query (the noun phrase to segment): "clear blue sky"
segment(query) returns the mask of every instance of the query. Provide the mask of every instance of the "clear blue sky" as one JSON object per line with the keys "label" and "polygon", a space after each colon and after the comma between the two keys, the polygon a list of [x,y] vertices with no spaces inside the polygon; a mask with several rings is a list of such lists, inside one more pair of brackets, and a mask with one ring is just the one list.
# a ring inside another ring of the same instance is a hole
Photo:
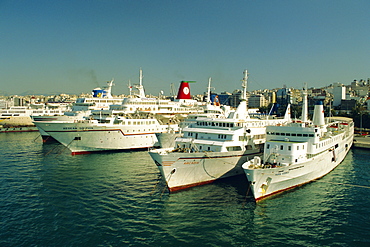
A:
{"label": "clear blue sky", "polygon": [[158,94],[161,89],[169,96],[171,82],[177,88],[181,80],[194,80],[198,82],[191,85],[191,94],[201,93],[206,90],[208,78],[212,77],[216,92],[240,90],[243,69],[247,69],[250,74],[248,90],[283,87],[301,88],[306,81],[309,87],[321,87],[336,82],[348,84],[355,79],[367,79],[370,75],[370,1],[342,0],[205,0],[86,0],[40,1],[0,0],[0,92],[19,94],[31,90],[35,93],[63,92],[70,93],[90,92],[97,85],[104,86],[106,81],[115,78],[114,94],[128,93],[127,84],[130,79],[133,84],[138,82],[139,68],[143,68],[146,93]]}

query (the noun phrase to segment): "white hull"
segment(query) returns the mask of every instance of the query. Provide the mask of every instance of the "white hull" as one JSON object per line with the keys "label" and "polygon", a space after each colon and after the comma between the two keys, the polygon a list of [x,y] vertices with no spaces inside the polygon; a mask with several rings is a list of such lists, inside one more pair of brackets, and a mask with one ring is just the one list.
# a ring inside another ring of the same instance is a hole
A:
{"label": "white hull", "polygon": [[12,107],[8,109],[0,109],[0,124],[6,126],[19,126],[17,127],[26,126],[34,126],[32,118],[34,117],[49,116],[58,116],[62,115],[68,109],[67,105],[63,105],[59,107],[54,109],[55,108],[42,107],[44,108],[21,107]]}
{"label": "white hull", "polygon": [[[92,124],[87,121],[87,122],[76,123],[36,122],[37,127],[71,150],[72,154],[77,154],[101,151],[107,151],[150,148],[157,144],[157,139],[154,133],[165,131],[168,125],[154,125],[143,126],[137,125],[133,126],[98,124]],[[171,127],[176,128],[176,125]]]}
{"label": "white hull", "polygon": [[329,117],[325,119],[324,115],[323,104],[320,102],[315,105],[312,123],[307,120],[307,94],[304,90],[303,97],[304,95],[302,114],[302,119],[296,122],[290,123],[285,126],[268,126],[266,130],[267,134],[263,157],[264,162],[258,157],[242,165],[255,199],[257,201],[266,197],[292,188],[309,182],[322,177],[327,174],[341,163],[346,156],[353,143],[354,129],[353,119],[341,117]]}
{"label": "white hull", "polygon": [[241,151],[219,152],[208,152],[186,153],[171,152],[166,154],[165,149],[157,149],[149,152],[159,169],[162,176],[165,180],[170,191],[175,191],[204,184],[210,183],[218,179],[243,174],[242,164],[259,153],[260,149]]}
{"label": "white hull", "polygon": [[333,151],[328,151],[314,157],[302,163],[298,163],[290,166],[264,169],[248,169],[247,165],[243,167],[248,180],[251,184],[251,188],[256,200],[264,199],[263,198],[298,186],[322,177],[327,174],[341,163],[347,154],[352,145],[353,137],[350,137],[341,143],[338,148]]}
{"label": "white hull", "polygon": [[[91,112],[90,110],[86,110],[88,111],[75,112],[65,113],[64,115],[56,116],[39,116],[33,117],[33,121],[36,122],[51,122],[49,121],[63,122],[65,123],[70,122],[72,123],[77,121],[82,120],[89,116]],[[57,141],[41,128],[36,125],[36,126],[42,138],[43,142],[52,142]]]}
{"label": "white hull", "polygon": [[193,115],[183,123],[187,126],[182,129],[183,136],[175,139],[175,145],[170,144],[171,148],[165,148],[148,151],[159,170],[170,191],[174,191],[209,183],[219,179],[233,176],[243,174],[242,164],[256,155],[261,155],[261,146],[265,142],[266,126],[271,125],[281,125],[290,121],[290,107],[288,106],[284,118],[279,119],[277,118],[251,118],[248,113],[246,98],[247,71],[245,69],[242,87],[243,87],[243,92],[240,103],[235,111],[231,111],[227,116],[216,117],[212,113],[212,108],[208,113],[211,115],[204,117]]}

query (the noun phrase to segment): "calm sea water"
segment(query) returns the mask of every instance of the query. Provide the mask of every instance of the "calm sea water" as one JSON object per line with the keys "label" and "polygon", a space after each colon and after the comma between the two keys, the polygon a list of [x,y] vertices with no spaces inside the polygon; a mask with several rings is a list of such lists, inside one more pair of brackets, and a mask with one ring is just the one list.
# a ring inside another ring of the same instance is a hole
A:
{"label": "calm sea water", "polygon": [[284,246],[370,246],[370,151],[366,150],[352,149],[342,164],[329,174],[317,181],[262,201],[257,204],[247,196],[246,179],[242,176],[170,194],[158,183],[159,173],[147,152],[104,153],[73,156],[59,144],[42,144],[37,132],[31,133],[0,133],[0,196],[0,246]]}

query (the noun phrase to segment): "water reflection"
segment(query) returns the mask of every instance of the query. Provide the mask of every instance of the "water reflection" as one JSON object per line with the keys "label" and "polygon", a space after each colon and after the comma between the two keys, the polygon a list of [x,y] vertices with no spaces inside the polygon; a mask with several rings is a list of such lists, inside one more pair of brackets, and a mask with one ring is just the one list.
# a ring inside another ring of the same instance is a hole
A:
{"label": "water reflection", "polygon": [[[355,178],[354,157],[352,150],[341,165],[324,177],[318,180],[285,193],[279,194],[275,196],[259,202],[255,210],[254,224],[254,236],[265,236],[258,239],[258,245],[262,245],[273,242],[283,244],[288,239],[288,243],[292,245],[314,245],[318,244],[323,245],[343,245],[343,243],[349,243],[353,236],[364,234],[364,230],[360,230],[353,223],[354,212],[359,211],[353,207],[361,198],[354,199],[353,192],[357,190],[351,186],[347,186],[342,184],[353,184],[357,182]],[[362,198],[363,201],[369,201],[366,199]]]}
{"label": "water reflection", "polygon": [[164,199],[163,209],[160,212],[161,221],[160,226],[167,235],[171,236],[180,242],[195,245],[202,243],[203,239],[207,240],[207,244],[231,244],[238,245],[245,240],[244,234],[249,231],[250,225],[245,222],[252,222],[254,215],[253,210],[256,206],[252,198],[246,199],[246,180],[244,176],[238,176],[238,177],[221,180],[215,183],[193,188],[176,193],[172,193]]}
{"label": "water reflection", "polygon": [[339,246],[364,245],[370,243],[368,235],[370,219],[368,189],[344,185],[338,183],[366,185],[370,185],[368,153],[362,150],[352,150],[342,164],[322,179],[291,191],[268,198],[256,204],[247,194],[247,182],[244,176],[221,180],[212,184],[196,187],[176,193],[162,193],[163,187],[156,186],[159,172],[147,152],[104,153],[73,156],[68,152],[46,154],[58,144],[47,145],[33,141],[37,134],[32,132],[12,135],[0,135],[1,169],[0,184],[3,195],[0,210],[1,219],[0,240],[2,245],[47,246],[54,245],[101,246],[172,246],[176,245],[245,246],[283,245],[290,246]]}

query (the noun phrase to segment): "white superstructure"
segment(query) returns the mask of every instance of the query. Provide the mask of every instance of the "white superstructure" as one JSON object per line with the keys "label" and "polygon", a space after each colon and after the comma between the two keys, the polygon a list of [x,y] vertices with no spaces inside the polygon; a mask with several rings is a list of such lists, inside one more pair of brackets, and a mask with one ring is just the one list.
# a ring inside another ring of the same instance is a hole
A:
{"label": "white superstructure", "polygon": [[52,106],[46,103],[47,104],[43,104],[24,106],[15,106],[5,109],[0,109],[0,125],[11,127],[16,126],[16,127],[29,126],[35,126],[32,122],[32,117],[55,116],[59,116],[63,115],[65,111],[69,109],[70,105],[65,103],[54,103]]}
{"label": "white superstructure", "polygon": [[183,95],[179,94],[176,101],[158,99],[140,98],[129,98],[125,99],[120,107],[111,105],[110,110],[98,110],[92,111],[91,119],[68,121],[34,121],[35,125],[42,131],[46,133],[56,140],[70,149],[73,154],[101,151],[106,151],[149,148],[157,145],[156,133],[164,132],[169,128],[179,131],[178,122],[188,114],[204,111],[203,105],[194,100],[190,99],[190,90],[187,82],[182,82],[179,91],[185,90],[188,95],[183,99]]}
{"label": "white superstructure", "polygon": [[[102,88],[93,88],[91,97],[83,97],[77,98],[76,102],[73,103],[71,109],[66,109],[59,114],[55,114],[33,115],[31,117],[33,122],[47,122],[54,121],[73,122],[79,120],[83,120],[91,115],[91,111],[96,110],[108,110],[111,105],[121,104],[124,98],[120,97],[113,97],[111,93],[112,88],[114,80],[113,78],[111,81],[107,81],[107,85]],[[43,142],[53,141],[54,139],[42,129],[38,128],[38,129],[43,140]]]}
{"label": "white superstructure", "polygon": [[141,149],[151,147],[157,143],[155,133],[166,131],[169,126],[178,132],[178,124],[164,123],[156,118],[147,115],[133,116],[128,114],[121,116],[95,112],[99,114],[88,120],[78,120],[74,122],[68,122],[64,123],[59,121],[47,122],[36,122],[37,127],[47,133],[56,140],[71,150],[71,154],[80,154],[101,151],[109,151],[133,149]]}
{"label": "white superstructure", "polygon": [[243,88],[242,100],[237,109],[229,114],[227,118],[196,118],[193,123],[183,129],[183,136],[176,138],[175,147],[156,149],[148,151],[157,166],[170,191],[174,191],[212,182],[217,179],[236,175],[244,173],[241,166],[248,158],[262,152],[261,146],[265,141],[265,126],[272,125],[284,124],[290,121],[290,111],[288,107],[286,116],[282,119],[275,119],[271,118],[261,119],[254,119],[249,117],[246,102],[247,71],[244,71]]}
{"label": "white superstructure", "polygon": [[313,121],[308,121],[307,116],[307,95],[305,94],[304,99],[302,120],[293,122],[282,126],[268,126],[266,130],[267,134],[263,157],[256,157],[242,165],[251,187],[255,199],[259,200],[266,197],[292,188],[309,182],[327,174],[342,162],[352,145],[354,132],[354,124],[352,119],[341,117],[332,117],[324,118],[323,105],[319,104],[315,106]]}

